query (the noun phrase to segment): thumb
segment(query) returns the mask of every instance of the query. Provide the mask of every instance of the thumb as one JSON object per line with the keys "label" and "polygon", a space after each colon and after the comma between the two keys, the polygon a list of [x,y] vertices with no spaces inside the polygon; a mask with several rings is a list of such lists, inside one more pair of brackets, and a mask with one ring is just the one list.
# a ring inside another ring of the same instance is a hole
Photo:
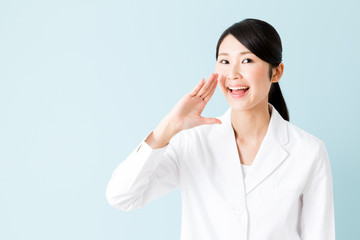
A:
{"label": "thumb", "polygon": [[215,118],[208,118],[202,117],[201,122],[202,120],[202,124],[222,124],[222,123],[219,119]]}

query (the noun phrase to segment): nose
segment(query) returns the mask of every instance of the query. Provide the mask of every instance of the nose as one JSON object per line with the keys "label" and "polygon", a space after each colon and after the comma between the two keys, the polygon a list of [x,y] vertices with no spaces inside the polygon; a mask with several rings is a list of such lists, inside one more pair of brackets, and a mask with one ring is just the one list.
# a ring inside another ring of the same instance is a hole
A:
{"label": "nose", "polygon": [[229,71],[227,75],[227,79],[230,80],[240,79],[241,77],[240,68],[239,64],[232,64],[232,65],[229,69]]}

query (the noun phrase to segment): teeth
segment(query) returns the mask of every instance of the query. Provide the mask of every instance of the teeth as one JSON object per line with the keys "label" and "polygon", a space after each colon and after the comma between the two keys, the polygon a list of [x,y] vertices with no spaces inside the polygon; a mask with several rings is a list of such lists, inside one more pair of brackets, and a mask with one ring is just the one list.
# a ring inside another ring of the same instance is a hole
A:
{"label": "teeth", "polygon": [[229,87],[229,89],[234,90],[244,90],[250,88],[248,87]]}

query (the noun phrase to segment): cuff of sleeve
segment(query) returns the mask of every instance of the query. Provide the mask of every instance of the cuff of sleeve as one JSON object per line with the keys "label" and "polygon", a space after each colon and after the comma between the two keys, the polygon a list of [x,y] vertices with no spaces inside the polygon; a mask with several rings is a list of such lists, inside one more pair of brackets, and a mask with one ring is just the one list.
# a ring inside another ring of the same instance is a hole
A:
{"label": "cuff of sleeve", "polygon": [[136,168],[144,169],[148,169],[150,170],[155,169],[161,159],[160,155],[165,154],[165,153],[167,146],[165,146],[161,148],[154,149],[149,145],[145,142],[146,137],[145,137],[130,156],[131,159],[128,160],[131,162],[135,165]]}

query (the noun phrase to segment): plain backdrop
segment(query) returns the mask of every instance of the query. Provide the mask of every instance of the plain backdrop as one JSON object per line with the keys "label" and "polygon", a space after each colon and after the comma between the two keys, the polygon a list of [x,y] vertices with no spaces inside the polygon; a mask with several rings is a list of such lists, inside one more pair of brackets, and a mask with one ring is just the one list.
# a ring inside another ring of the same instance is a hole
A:
{"label": "plain backdrop", "polygon": [[[0,239],[19,239],[53,240],[74,239],[100,240],[179,239],[181,223],[181,198],[179,189],[151,202],[143,208],[127,212],[121,212],[107,203],[105,196],[106,186],[114,169],[160,121],[166,115],[182,96],[189,92],[202,77],[206,78],[214,71],[216,43],[222,32],[231,25],[246,18],[256,18],[267,21],[276,28],[282,38],[284,71],[280,84],[290,112],[290,122],[324,140],[329,153],[333,175],[337,239],[360,239],[358,227],[360,214],[359,161],[359,123],[360,55],[359,1],[338,1],[235,1],[183,0],[179,1],[93,0],[27,0],[0,0]],[[218,88],[202,115],[210,117],[222,115],[229,106]]]}

